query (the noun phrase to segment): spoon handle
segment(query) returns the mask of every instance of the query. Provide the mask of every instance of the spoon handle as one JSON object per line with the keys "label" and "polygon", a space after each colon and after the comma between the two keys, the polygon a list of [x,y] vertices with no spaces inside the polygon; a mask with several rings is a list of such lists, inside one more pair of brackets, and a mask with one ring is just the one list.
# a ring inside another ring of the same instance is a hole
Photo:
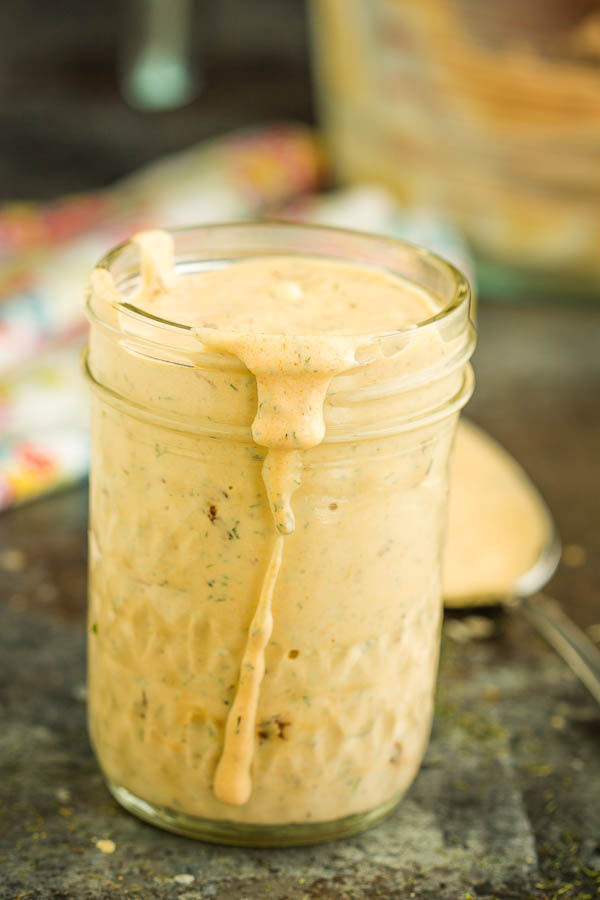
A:
{"label": "spoon handle", "polygon": [[555,600],[542,594],[537,594],[531,597],[521,598],[518,608],[526,618],[558,653],[588,689],[596,701],[600,704],[600,651],[578,626],[567,616]]}

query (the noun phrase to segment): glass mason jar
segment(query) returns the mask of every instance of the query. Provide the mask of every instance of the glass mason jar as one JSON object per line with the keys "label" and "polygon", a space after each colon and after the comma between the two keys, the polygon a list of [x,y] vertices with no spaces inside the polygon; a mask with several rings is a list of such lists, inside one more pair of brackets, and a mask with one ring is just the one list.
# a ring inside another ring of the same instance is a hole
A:
{"label": "glass mason jar", "polygon": [[[473,381],[468,362],[474,343],[467,282],[455,268],[426,251],[395,241],[325,228],[265,223],[191,228],[174,232],[176,271],[182,275],[276,253],[342,260],[395,273],[427,293],[439,312],[421,324],[375,337],[379,352],[332,379],[324,404],[325,436],[321,444],[301,452],[301,483],[292,500],[297,527],[286,537],[272,604],[273,620],[253,732],[252,787],[248,802],[234,806],[216,799],[213,782],[260,587],[276,535],[262,477],[265,448],[252,441],[251,425],[257,410],[256,379],[234,355],[208,351],[189,327],[166,321],[90,290],[87,309],[92,328],[84,365],[93,390],[89,610],[89,728],[95,752],[112,794],[124,807],[156,825],[197,838],[227,843],[269,846],[310,843],[350,834],[377,822],[393,808],[413,780],[425,749],[431,724],[441,622],[440,553],[445,524],[449,462],[458,412],[471,394]],[[141,276],[138,249],[130,242],[110,252],[98,266],[110,272],[125,301],[133,297]]]}
{"label": "glass mason jar", "polygon": [[480,293],[489,297],[599,300],[600,288],[600,9],[597,0],[504,0],[311,0],[314,29],[314,58],[323,122],[337,172],[343,179],[380,181],[391,188],[404,205],[442,211],[467,236],[475,255]]}

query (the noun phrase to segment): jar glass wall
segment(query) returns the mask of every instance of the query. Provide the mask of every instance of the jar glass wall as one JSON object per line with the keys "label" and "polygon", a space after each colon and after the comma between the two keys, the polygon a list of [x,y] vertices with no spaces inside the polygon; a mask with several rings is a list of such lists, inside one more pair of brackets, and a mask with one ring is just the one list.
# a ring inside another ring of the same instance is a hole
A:
{"label": "jar glass wall", "polygon": [[206,350],[192,329],[142,313],[132,304],[140,277],[138,250],[128,243],[101,262],[128,303],[112,303],[92,289],[87,302],[92,331],[84,365],[93,389],[89,617],[89,728],[95,751],[112,793],[127,809],[165,828],[208,840],[257,845],[308,843],[360,831],[390,811],[414,778],[427,742],[432,714],[441,618],[440,555],[445,522],[448,469],[457,416],[473,388],[468,360],[473,348],[467,283],[455,269],[431,254],[405,244],[347,232],[291,225],[267,224],[187,229],[174,234],[177,271],[184,274],[278,253],[341,260],[394,272],[429,293],[438,312],[422,325],[377,336],[378,351],[332,379],[324,404],[325,438],[316,446],[300,451],[301,478],[293,499],[295,530],[285,536],[272,602],[272,633],[265,652],[252,737],[251,791],[246,802],[235,805],[217,799],[214,782],[250,629],[277,538],[263,478],[266,450],[253,441],[251,427],[257,411],[257,380],[235,355]]}

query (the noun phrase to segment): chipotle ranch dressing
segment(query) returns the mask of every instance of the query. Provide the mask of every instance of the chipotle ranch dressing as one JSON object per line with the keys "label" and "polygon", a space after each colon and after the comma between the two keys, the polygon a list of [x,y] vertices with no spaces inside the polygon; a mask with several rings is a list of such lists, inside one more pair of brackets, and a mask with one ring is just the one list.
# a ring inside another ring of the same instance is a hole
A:
{"label": "chipotle ranch dressing", "polygon": [[[122,296],[106,269],[93,273],[92,289],[113,311],[113,326],[122,325],[122,303],[193,330],[184,335],[190,366],[169,376],[151,357],[98,336],[90,342],[95,378],[138,399],[198,409],[195,382],[213,412],[234,404],[248,414],[268,508],[243,465],[243,446],[223,441],[209,448],[223,481],[217,495],[214,483],[195,491],[192,476],[186,486],[187,438],[177,438],[181,452],[155,444],[158,485],[150,482],[142,448],[148,443],[149,425],[103,409],[98,462],[92,488],[91,574],[90,727],[96,751],[110,780],[153,802],[197,816],[260,823],[333,819],[355,813],[397,796],[414,777],[427,739],[436,666],[440,597],[435,551],[444,528],[445,476],[454,423],[422,429],[421,438],[402,435],[369,442],[374,458],[360,465],[360,451],[350,480],[322,443],[327,430],[343,426],[349,411],[362,427],[358,392],[365,390],[385,421],[394,413],[408,418],[461,392],[465,360],[429,385],[395,396],[371,385],[443,364],[458,348],[435,326],[411,330],[440,311],[440,302],[413,284],[376,268],[314,257],[268,256],[191,274],[175,274],[171,237],[160,231],[136,235],[141,258],[141,282],[134,297]],[[360,580],[368,559],[398,554],[401,589],[385,568],[372,603]],[[339,508],[356,500],[369,483],[379,498],[376,513],[364,503],[364,515],[381,517],[382,534],[366,520],[345,523]],[[218,383],[202,372],[200,353],[231,357],[231,368]],[[141,546],[122,553],[132,503],[144,507],[143,523],[135,525]],[[339,537],[315,558],[314,531],[339,520]],[[153,630],[128,595],[140,590],[156,615]],[[204,633],[186,616],[208,605]],[[406,507],[394,506],[394,491],[410,492]],[[330,708],[327,696],[334,687],[343,708]],[[390,462],[390,449],[403,455],[399,472]],[[354,709],[354,696],[368,691],[367,705]],[[312,596],[323,597],[323,609],[315,608]],[[133,458],[129,449],[134,438],[140,449]],[[314,753],[322,730],[327,743]],[[369,666],[389,675],[374,679]],[[134,327],[145,337],[143,316]]]}
{"label": "chipotle ranch dressing", "polygon": [[493,603],[512,594],[520,577],[529,572],[540,558],[552,537],[552,526],[543,501],[534,486],[517,463],[502,447],[476,426],[462,419],[457,430],[450,486],[448,530],[443,559],[443,593],[446,606],[457,607],[473,604]]}

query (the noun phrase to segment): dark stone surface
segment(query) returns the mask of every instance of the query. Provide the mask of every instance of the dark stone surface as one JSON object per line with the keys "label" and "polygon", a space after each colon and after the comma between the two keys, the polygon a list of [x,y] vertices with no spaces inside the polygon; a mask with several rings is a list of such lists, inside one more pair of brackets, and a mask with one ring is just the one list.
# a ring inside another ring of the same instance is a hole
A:
{"label": "dark stone surface", "polygon": [[[489,612],[492,634],[487,640],[456,642],[456,614],[447,619],[433,736],[426,760],[406,800],[386,822],[364,835],[318,847],[288,850],[249,850],[206,845],[160,832],[121,811],[107,793],[89,747],[84,722],[85,560],[86,495],[82,487],[0,516],[0,769],[0,896],[10,898],[106,898],[132,895],[145,898],[291,898],[486,898],[595,898],[600,890],[600,716],[598,708],[557,657],[516,614]],[[600,310],[507,306],[483,307],[476,367],[480,382],[469,412],[510,448],[538,482],[556,515],[564,541],[571,547],[550,588],[582,628],[599,622],[600,532],[598,509],[600,442]],[[97,839],[111,839],[117,847],[109,856],[96,847]]]}

